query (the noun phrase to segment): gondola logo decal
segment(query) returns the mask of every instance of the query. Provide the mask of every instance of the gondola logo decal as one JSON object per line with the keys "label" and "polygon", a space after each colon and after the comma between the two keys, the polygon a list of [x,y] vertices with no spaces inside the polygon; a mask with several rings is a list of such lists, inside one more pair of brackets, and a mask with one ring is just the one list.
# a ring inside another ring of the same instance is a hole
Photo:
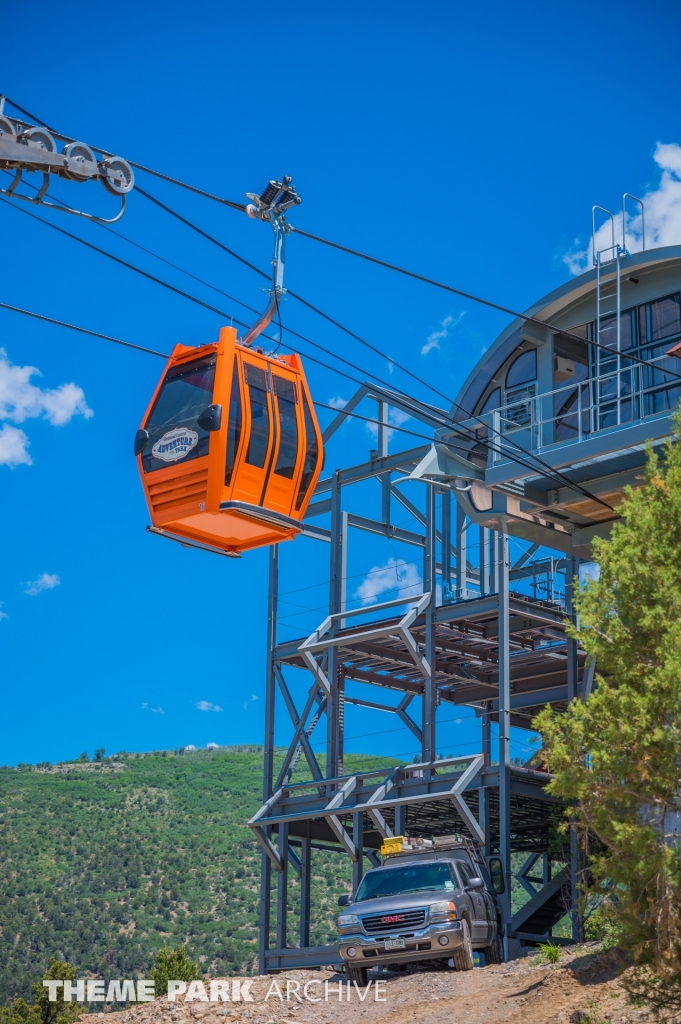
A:
{"label": "gondola logo decal", "polygon": [[184,457],[198,444],[199,436],[196,431],[185,428],[176,428],[165,433],[152,447],[152,457],[167,462],[174,462]]}

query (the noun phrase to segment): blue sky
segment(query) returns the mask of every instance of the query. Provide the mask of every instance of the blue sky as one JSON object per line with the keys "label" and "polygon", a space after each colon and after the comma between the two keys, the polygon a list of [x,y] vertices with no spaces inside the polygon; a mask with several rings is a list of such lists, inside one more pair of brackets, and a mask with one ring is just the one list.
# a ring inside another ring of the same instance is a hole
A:
{"label": "blue sky", "polygon": [[[632,3],[359,3],[295,5],[144,2],[122,14],[100,4],[40,2],[29,10],[17,4],[6,13],[1,91],[60,130],[234,200],[280,174],[291,173],[305,202],[292,215],[297,225],[519,309],[568,278],[565,254],[586,245],[593,203],[616,209],[623,192],[664,194],[664,173],[674,186],[677,148],[665,150],[671,170],[654,159],[657,145],[680,143],[678,69],[679,6],[665,1],[642,11]],[[183,549],[146,534],[147,514],[131,452],[132,439],[163,364],[158,360],[0,310],[0,405],[7,457],[0,467],[0,516],[4,539],[0,561],[0,647],[4,708],[0,763],[64,759],[101,746],[109,751],[261,741],[267,553],[260,550],[236,563]],[[465,376],[507,321],[500,315],[294,236],[288,245],[287,284],[453,397]],[[3,241],[1,300],[167,352],[176,343],[214,340],[224,319],[153,284],[2,203],[0,219]],[[264,305],[260,279],[134,193],[118,232],[252,306]],[[310,540],[283,548],[281,637],[305,635],[323,615],[327,554]],[[139,184],[265,269],[272,254],[267,227],[140,173]],[[241,319],[238,305],[92,224],[26,208]],[[283,322],[368,369],[427,399],[434,396],[292,301],[285,302]],[[412,756],[414,741],[388,717],[348,710],[348,748]],[[369,572],[409,558],[403,549],[359,539],[350,553],[351,596]],[[354,423],[330,446],[326,468],[361,460],[374,443],[365,426]],[[349,398],[355,385],[308,362],[313,395],[322,402]],[[116,206],[98,185],[73,183],[55,189],[63,199],[104,214]],[[442,752],[476,746],[476,728],[443,709]],[[369,489],[358,496],[371,515],[378,494]],[[667,203],[661,240],[677,227]]]}

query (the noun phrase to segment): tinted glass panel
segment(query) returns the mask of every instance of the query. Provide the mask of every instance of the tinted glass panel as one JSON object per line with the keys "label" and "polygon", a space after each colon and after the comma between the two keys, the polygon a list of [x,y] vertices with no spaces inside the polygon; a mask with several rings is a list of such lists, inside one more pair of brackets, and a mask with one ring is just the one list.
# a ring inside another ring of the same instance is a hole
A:
{"label": "tinted glass panel", "polygon": [[279,449],[274,472],[279,475],[289,479],[293,479],[298,453],[298,428],[296,416],[296,392],[294,383],[286,379],[274,375],[273,379],[279,415],[280,433]]}
{"label": "tinted glass panel", "polygon": [[230,485],[242,430],[242,409],[237,362],[235,358],[234,364],[231,388],[229,411],[226,458],[225,485]]}
{"label": "tinted glass panel", "polygon": [[160,469],[179,462],[185,462],[207,454],[210,434],[197,425],[197,418],[212,402],[216,359],[214,355],[203,359],[181,364],[169,369],[145,427],[150,436],[142,456],[144,472]]}
{"label": "tinted glass panel", "polygon": [[369,871],[365,876],[358,890],[356,898],[357,902],[382,896],[413,892],[451,890],[457,888],[457,883],[449,864],[440,862],[425,864],[424,863],[398,867],[387,870]]}
{"label": "tinted glass panel", "polygon": [[318,462],[319,452],[316,434],[306,395],[303,392],[303,402],[305,426],[306,453],[303,471],[296,504],[296,509],[300,508],[312,479]]}
{"label": "tinted glass panel", "polygon": [[[629,310],[620,314],[620,352],[629,349],[635,342],[635,327],[634,310]],[[614,314],[606,317],[602,317],[600,321],[600,344],[616,350],[617,346],[617,339],[616,318]],[[601,358],[607,358],[606,354],[601,351]]]}
{"label": "tinted glass panel", "polygon": [[681,309],[680,296],[677,294],[651,303],[651,340],[653,341],[668,337],[681,331]]}
{"label": "tinted glass panel", "polygon": [[508,371],[506,379],[506,387],[510,388],[522,383],[535,380],[537,375],[537,369],[536,350],[532,349],[519,356],[511,365]]}
{"label": "tinted glass panel", "polygon": [[245,366],[250,403],[252,421],[248,448],[245,461],[249,464],[260,468],[264,467],[268,448],[270,429],[268,401],[268,385],[266,372],[248,363]]}

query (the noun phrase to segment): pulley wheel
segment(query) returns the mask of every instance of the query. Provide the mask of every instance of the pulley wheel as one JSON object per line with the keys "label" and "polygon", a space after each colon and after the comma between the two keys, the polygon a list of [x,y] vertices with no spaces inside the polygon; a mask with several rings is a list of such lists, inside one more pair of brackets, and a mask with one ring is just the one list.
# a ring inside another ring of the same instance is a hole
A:
{"label": "pulley wheel", "polygon": [[[111,157],[106,159],[99,165],[104,186],[111,194],[120,196],[129,193],[134,187],[134,174],[131,166],[123,158],[117,157]],[[109,172],[113,172],[117,175],[114,177],[109,177]]]}
{"label": "pulley wheel", "polygon": [[[86,144],[79,142],[72,142],[65,146],[63,150],[63,156],[81,164],[85,162],[97,163],[94,153]],[[68,171],[68,176],[78,180],[87,180],[91,175],[85,174],[79,174],[72,169]]]}
{"label": "pulley wheel", "polygon": [[53,137],[47,130],[37,127],[33,127],[21,133],[21,140],[34,148],[39,148],[49,153],[55,153],[57,149],[55,141]]}
{"label": "pulley wheel", "polygon": [[14,139],[16,136],[16,130],[14,124],[7,118],[0,114],[0,136],[7,136]]}

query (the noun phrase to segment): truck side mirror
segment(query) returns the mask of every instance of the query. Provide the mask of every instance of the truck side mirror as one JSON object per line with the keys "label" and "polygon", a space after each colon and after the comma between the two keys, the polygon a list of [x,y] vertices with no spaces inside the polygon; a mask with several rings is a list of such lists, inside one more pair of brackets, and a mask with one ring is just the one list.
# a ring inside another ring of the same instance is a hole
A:
{"label": "truck side mirror", "polygon": [[208,432],[218,431],[221,427],[222,411],[222,406],[218,404],[213,404],[206,408],[197,419],[198,426],[202,429]]}
{"label": "truck side mirror", "polygon": [[350,895],[344,894],[339,896],[337,902],[339,907],[349,907],[352,903],[352,899]]}
{"label": "truck side mirror", "polygon": [[465,889],[479,889],[484,888],[485,884],[483,879],[479,876],[475,876],[470,878],[468,883]]}
{"label": "truck side mirror", "polygon": [[505,890],[505,883],[503,867],[501,861],[498,857],[494,857],[489,860],[489,869],[494,892],[498,895],[503,894]]}

